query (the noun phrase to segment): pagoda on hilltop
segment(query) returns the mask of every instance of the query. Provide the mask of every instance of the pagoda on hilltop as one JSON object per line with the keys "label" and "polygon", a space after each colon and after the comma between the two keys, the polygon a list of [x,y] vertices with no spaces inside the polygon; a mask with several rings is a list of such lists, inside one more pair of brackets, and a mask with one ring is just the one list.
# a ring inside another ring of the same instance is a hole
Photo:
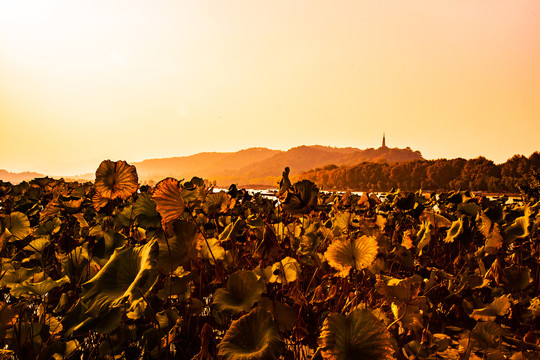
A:
{"label": "pagoda on hilltop", "polygon": [[381,148],[387,148],[385,140],[385,134],[383,131],[383,135],[382,144]]}

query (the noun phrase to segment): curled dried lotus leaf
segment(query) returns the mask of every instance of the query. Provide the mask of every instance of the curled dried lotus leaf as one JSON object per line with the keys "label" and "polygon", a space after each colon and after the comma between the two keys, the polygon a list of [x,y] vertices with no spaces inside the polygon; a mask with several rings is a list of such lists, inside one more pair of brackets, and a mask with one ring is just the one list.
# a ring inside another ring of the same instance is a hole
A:
{"label": "curled dried lotus leaf", "polygon": [[431,229],[429,223],[425,221],[423,221],[417,236],[420,239],[417,246],[417,253],[418,255],[422,255],[422,251],[424,247],[428,245],[431,241]]}
{"label": "curled dried lotus leaf", "polygon": [[138,177],[135,166],[131,165],[124,161],[120,161],[114,162],[110,160],[104,160],[100,165],[96,171],[95,188],[102,198],[109,199],[114,199],[119,198],[124,200],[128,198],[137,191],[138,185]]}
{"label": "curled dried lotus leaf", "polygon": [[528,231],[529,221],[529,217],[527,213],[526,215],[518,218],[504,231],[504,239],[509,242],[511,242],[519,238],[523,238],[529,235],[529,229]]}
{"label": "curled dried lotus leaf", "polygon": [[293,185],[293,192],[289,191],[287,196],[283,202],[283,206],[284,210],[290,213],[295,214],[305,214],[310,212],[315,205],[317,205],[317,202],[319,190],[317,186],[312,182],[308,180],[303,180],[298,182]]}
{"label": "curled dried lotus leaf", "polygon": [[322,350],[321,354],[325,360],[349,360],[394,359],[393,354],[394,352],[390,342],[391,337],[383,323],[375,317],[370,309],[358,309],[345,316],[335,313],[330,313],[324,322],[319,340],[319,344]]}
{"label": "curled dried lotus leaf", "polygon": [[339,271],[339,276],[347,276],[351,268],[359,270],[369,267],[375,259],[378,253],[378,242],[374,237],[364,235],[363,237],[357,238],[336,239],[328,248],[324,255],[330,266]]}
{"label": "curled dried lotus leaf", "polygon": [[156,186],[153,192],[152,197],[156,204],[157,211],[161,216],[163,225],[170,223],[180,218],[184,210],[185,206],[184,200],[182,194],[182,187],[180,181],[172,178],[168,178],[159,182]]}
{"label": "curled dried lotus leaf", "polygon": [[449,243],[452,243],[459,235],[463,233],[463,222],[462,218],[459,218],[459,219],[453,222],[451,228],[447,231],[447,235],[443,242]]}
{"label": "curled dried lotus leaf", "polygon": [[218,355],[222,357],[226,360],[266,360],[277,359],[284,350],[284,345],[275,327],[271,314],[264,309],[256,308],[249,313],[232,322],[232,323],[218,346]]}
{"label": "curled dried lotus leaf", "polygon": [[451,227],[452,223],[450,220],[443,216],[439,214],[434,212],[435,211],[424,210],[420,216],[419,219],[423,221],[427,221],[433,226],[436,228],[445,227]]}

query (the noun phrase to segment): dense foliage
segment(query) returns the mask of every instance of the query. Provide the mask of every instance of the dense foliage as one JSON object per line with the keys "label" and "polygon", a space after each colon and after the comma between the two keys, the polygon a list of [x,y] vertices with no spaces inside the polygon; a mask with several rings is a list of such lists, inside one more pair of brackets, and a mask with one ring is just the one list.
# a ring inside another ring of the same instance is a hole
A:
{"label": "dense foliage", "polygon": [[529,158],[519,155],[515,155],[503,164],[495,164],[483,157],[467,160],[460,158],[455,159],[423,160],[404,162],[391,164],[384,162],[364,162],[351,167],[339,167],[335,165],[330,165],[303,173],[303,178],[313,181],[325,189],[354,189],[362,191],[388,191],[393,188],[398,188],[408,191],[415,191],[419,189],[430,190],[466,190],[483,191],[495,193],[519,193],[519,186],[526,186],[531,180],[531,174],[540,173],[540,152],[535,152]]}
{"label": "dense foliage", "polygon": [[539,197],[531,190],[523,203],[506,203],[506,197],[493,200],[466,192],[452,192],[433,195],[392,191],[382,203],[373,195],[321,193],[315,183],[305,180],[292,184],[285,169],[276,200],[234,188],[217,193],[198,177],[186,182],[168,178],[151,187],[138,185],[137,169],[124,162],[106,161],[97,169],[95,183],[80,183],[41,178],[19,184],[0,183],[0,349],[0,357],[22,359],[104,358],[251,359],[539,359],[540,297]]}

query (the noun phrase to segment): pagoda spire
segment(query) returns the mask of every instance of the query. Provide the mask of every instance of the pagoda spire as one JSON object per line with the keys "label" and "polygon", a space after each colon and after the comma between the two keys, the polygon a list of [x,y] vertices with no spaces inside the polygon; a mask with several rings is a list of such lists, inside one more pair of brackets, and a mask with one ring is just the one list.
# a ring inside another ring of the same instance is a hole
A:
{"label": "pagoda spire", "polygon": [[385,148],[386,147],[385,138],[385,133],[383,132],[382,147]]}

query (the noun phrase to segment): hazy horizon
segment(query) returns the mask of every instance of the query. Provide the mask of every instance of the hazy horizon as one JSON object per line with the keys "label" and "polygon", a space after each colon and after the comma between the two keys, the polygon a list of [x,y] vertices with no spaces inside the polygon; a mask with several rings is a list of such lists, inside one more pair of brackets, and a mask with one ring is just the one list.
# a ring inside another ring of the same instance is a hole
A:
{"label": "hazy horizon", "polygon": [[516,154],[527,156],[540,149],[540,2],[533,0],[480,0],[473,2],[450,0],[413,0],[406,2],[348,0],[336,3],[320,1],[171,1],[76,1],[0,0],[0,168],[13,172],[32,171],[54,175],[72,175],[92,172],[103,159],[138,161],[211,152],[231,152],[253,147],[284,150],[304,144],[363,148],[379,147],[383,131],[387,134],[387,146],[420,150],[425,159],[485,157],[499,164]]}
{"label": "hazy horizon", "polygon": [[[87,168],[83,168],[80,162],[69,164],[64,163],[61,165],[68,169],[77,167],[85,170],[82,171],[74,172],[55,173],[47,170],[45,166],[41,172],[35,169],[24,169],[15,171],[10,169],[0,168],[0,170],[5,170],[12,173],[33,172],[39,173],[47,176],[58,177],[68,177],[72,176],[75,177],[95,172],[99,165],[104,160],[110,160],[114,161],[123,160],[131,164],[138,163],[147,160],[182,157],[187,157],[203,153],[231,153],[254,148],[266,148],[257,146],[250,148],[228,151],[205,151],[198,153],[174,156],[159,157],[138,159],[130,161],[125,159],[105,158],[94,161],[87,161]],[[426,158],[420,149],[416,149],[411,147],[411,151],[419,151],[426,160],[451,159],[459,158],[457,157],[452,158],[446,157],[430,158]],[[269,149],[272,150],[287,151],[294,148],[302,146],[318,146],[337,147],[330,145],[312,144],[310,145],[300,145],[287,149]],[[521,155],[528,158],[532,153],[530,154],[514,154],[510,156],[506,160],[499,162],[494,161],[495,164],[502,164],[515,155]],[[371,148],[379,149],[380,145],[378,146],[374,146],[362,148],[357,149],[363,150]],[[389,148],[396,148],[390,144]],[[474,158],[463,158],[468,160]],[[493,160],[486,157],[489,160]]]}

